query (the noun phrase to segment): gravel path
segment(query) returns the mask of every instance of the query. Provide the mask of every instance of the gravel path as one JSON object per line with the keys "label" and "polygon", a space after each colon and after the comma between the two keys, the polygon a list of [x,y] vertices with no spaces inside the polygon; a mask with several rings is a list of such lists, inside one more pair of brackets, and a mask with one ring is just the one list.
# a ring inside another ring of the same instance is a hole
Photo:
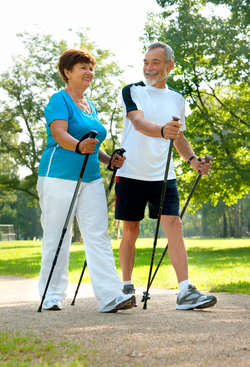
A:
{"label": "gravel path", "polygon": [[90,353],[90,366],[126,367],[141,366],[145,367],[154,366],[223,366],[250,366],[250,295],[234,295],[222,293],[216,293],[218,303],[211,309],[192,311],[175,311],[176,290],[156,289],[150,289],[151,298],[148,302],[148,310],[142,310],[141,295],[145,289],[138,287],[137,292],[138,307],[131,310],[121,311],[115,314],[101,314],[99,310],[90,285],[82,284],[74,307],[70,304],[75,292],[76,285],[70,284],[68,291],[69,298],[63,302],[63,310],[58,312],[37,312],[40,303],[37,290],[37,280],[17,277],[10,277],[0,276],[0,330],[27,331],[31,330],[39,337],[59,340],[67,339],[73,342],[82,343],[83,347],[89,350],[96,350],[97,354]]}

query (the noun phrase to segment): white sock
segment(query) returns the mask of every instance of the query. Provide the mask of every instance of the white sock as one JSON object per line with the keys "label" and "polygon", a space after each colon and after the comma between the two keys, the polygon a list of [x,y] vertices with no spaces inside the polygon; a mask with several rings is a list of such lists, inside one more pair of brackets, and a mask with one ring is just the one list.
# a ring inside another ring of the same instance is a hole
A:
{"label": "white sock", "polygon": [[122,281],[123,286],[124,285],[128,285],[133,284],[132,280],[128,280],[130,281]]}
{"label": "white sock", "polygon": [[190,283],[189,279],[188,279],[186,280],[185,280],[181,282],[178,284],[180,293],[181,293],[181,296],[183,296],[183,295],[188,288],[188,286]]}

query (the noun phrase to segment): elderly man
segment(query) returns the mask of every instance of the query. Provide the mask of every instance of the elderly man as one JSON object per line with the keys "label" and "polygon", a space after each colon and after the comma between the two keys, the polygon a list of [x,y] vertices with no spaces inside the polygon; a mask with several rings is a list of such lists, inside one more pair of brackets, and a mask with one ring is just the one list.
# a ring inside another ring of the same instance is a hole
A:
{"label": "elderly man", "polygon": [[[126,160],[123,166],[118,172],[116,182],[116,208],[115,215],[116,219],[123,220],[123,233],[119,253],[120,263],[123,276],[123,292],[135,294],[135,290],[132,280],[132,275],[136,251],[135,245],[140,229],[140,222],[144,217],[145,208],[148,203],[150,218],[157,218],[162,190],[170,139],[174,141],[174,146],[182,158],[196,171],[203,175],[207,175],[212,163],[205,163],[205,159],[198,160],[183,132],[186,128],[185,121],[185,100],[181,93],[169,87],[166,83],[169,74],[174,66],[174,52],[169,46],[160,41],[149,46],[145,54],[143,70],[145,81],[129,85],[124,88],[122,102],[124,110],[124,127],[121,144],[126,151]],[[213,295],[203,295],[189,282],[187,255],[183,238],[182,225],[179,215],[179,198],[172,157],[169,170],[166,193],[161,218],[161,223],[168,240],[169,255],[170,261],[175,270],[179,286],[179,293],[177,297],[176,309],[184,309],[205,308],[213,306],[217,301]],[[174,115],[180,116],[180,121],[172,120]]]}

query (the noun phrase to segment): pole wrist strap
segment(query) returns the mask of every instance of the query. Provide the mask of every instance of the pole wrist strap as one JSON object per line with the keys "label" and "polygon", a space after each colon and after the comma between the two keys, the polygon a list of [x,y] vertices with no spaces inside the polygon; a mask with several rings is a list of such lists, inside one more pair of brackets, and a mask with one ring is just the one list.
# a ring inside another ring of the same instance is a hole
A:
{"label": "pole wrist strap", "polygon": [[79,149],[79,145],[81,141],[78,141],[77,146],[76,144],[75,152],[82,155],[82,154]]}
{"label": "pole wrist strap", "polygon": [[163,125],[161,129],[161,134],[164,139],[165,139],[164,134],[163,132],[164,128],[165,125]]}
{"label": "pole wrist strap", "polygon": [[90,132],[86,134],[78,141],[78,142],[75,149],[75,152],[81,155],[82,155],[82,154],[79,149],[79,144],[84,140],[90,137],[91,132]]}
{"label": "pole wrist strap", "polygon": [[190,158],[187,162],[190,166],[190,161],[191,163],[192,159],[197,158],[195,154],[194,156],[190,157]]}

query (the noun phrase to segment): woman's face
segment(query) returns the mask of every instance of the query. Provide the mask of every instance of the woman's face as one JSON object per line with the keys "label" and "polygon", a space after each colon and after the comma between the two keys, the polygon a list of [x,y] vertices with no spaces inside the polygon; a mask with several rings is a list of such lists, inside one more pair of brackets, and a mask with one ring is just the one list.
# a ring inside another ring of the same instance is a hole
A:
{"label": "woman's face", "polygon": [[74,65],[72,70],[70,72],[69,70],[65,70],[65,75],[67,76],[68,80],[68,85],[74,86],[78,88],[83,88],[84,90],[88,88],[90,85],[93,79],[94,75],[94,68],[92,64],[90,63],[78,63]]}

